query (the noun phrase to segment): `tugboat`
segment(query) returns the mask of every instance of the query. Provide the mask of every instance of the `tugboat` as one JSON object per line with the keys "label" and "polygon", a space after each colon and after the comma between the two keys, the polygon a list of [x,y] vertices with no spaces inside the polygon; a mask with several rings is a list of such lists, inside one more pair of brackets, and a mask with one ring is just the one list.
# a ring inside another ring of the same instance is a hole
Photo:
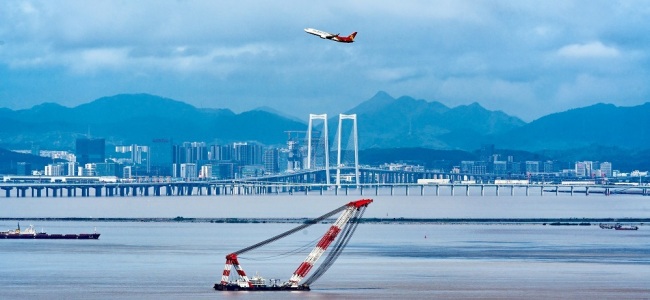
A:
{"label": "tugboat", "polygon": [[37,233],[34,229],[33,225],[31,225],[26,229],[21,231],[19,222],[16,230],[0,231],[0,239],[92,239],[97,240],[101,234],[96,232],[93,233],[67,234],[48,234],[44,232],[39,232]]}
{"label": "tugboat", "polygon": [[629,226],[625,226],[620,224],[616,224],[614,227],[615,230],[638,230],[638,226],[631,225]]}

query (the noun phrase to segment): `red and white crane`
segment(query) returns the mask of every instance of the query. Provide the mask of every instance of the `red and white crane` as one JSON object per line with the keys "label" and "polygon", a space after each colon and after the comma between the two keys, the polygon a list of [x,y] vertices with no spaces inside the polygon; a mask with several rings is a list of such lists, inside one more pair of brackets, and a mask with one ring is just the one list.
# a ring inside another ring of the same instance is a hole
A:
{"label": "red and white crane", "polygon": [[[309,285],[324,274],[339,256],[349,241],[359,223],[359,220],[365,211],[366,207],[374,200],[370,199],[363,199],[350,202],[332,211],[290,230],[258,243],[227,255],[224,269],[220,282],[214,285],[215,290],[265,290],[310,290]],[[288,281],[280,284],[273,282],[267,285],[264,279],[258,276],[249,279],[238,260],[238,255],[242,254],[276,241],[322,221],[343,210],[343,212],[323,236],[311,252],[299,266]],[[300,284],[314,266],[319,259],[332,244],[334,243],[326,258],[314,272],[304,283]],[[230,281],[231,272],[233,268],[237,271],[237,280]]]}

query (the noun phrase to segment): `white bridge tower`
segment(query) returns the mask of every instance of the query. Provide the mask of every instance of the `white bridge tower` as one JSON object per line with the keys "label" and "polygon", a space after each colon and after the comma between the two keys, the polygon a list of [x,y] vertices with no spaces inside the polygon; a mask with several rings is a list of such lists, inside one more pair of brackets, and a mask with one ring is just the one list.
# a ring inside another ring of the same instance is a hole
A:
{"label": "white bridge tower", "polygon": [[357,114],[344,115],[346,114],[339,114],[339,118],[337,136],[338,136],[337,145],[337,155],[336,178],[336,186],[339,187],[340,185],[340,168],[342,167],[341,162],[341,152],[342,126],[342,122],[345,118],[353,121],[352,137],[353,141],[354,155],[355,184],[359,185],[359,171],[358,148],[357,118]]}
{"label": "white bridge tower", "polygon": [[310,114],[308,126],[307,157],[306,169],[312,169],[312,140],[313,120],[317,120],[321,119],[324,120],[323,131],[322,135],[324,138],[325,166],[324,166],[326,174],[326,184],[329,185],[330,183],[330,175],[329,152],[328,132],[327,119],[327,114]]}

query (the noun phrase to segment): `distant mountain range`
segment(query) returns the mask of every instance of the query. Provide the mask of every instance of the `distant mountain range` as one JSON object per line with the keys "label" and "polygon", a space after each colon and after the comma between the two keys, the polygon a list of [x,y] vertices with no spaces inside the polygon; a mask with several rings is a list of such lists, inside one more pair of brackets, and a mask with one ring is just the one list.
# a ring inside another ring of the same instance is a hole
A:
{"label": "distant mountain range", "polygon": [[109,144],[120,145],[138,144],[146,145],[156,138],[169,138],[180,143],[184,141],[204,141],[212,143],[223,143],[235,141],[255,141],[265,144],[284,144],[286,140],[285,130],[305,130],[305,123],[262,110],[255,110],[237,114],[227,109],[200,109],[179,101],[146,94],[130,94],[101,98],[89,103],[70,108],[51,103],[41,104],[30,109],[13,111],[8,109],[0,109],[0,147],[11,148],[28,148],[35,143],[40,144],[42,149],[73,149],[76,138],[88,136],[105,138]]}
{"label": "distant mountain range", "polygon": [[[396,99],[383,92],[379,92],[373,97],[347,112],[345,114],[357,114],[360,148],[422,147],[440,149],[474,150],[486,142],[485,137],[502,134],[525,125],[523,121],[499,111],[490,111],[483,108],[477,103],[450,108],[439,102],[430,102],[423,100],[417,100],[407,96]],[[327,126],[335,129],[339,125],[336,115]]]}
{"label": "distant mountain range", "polygon": [[[439,102],[420,100],[405,96],[396,99],[384,92],[380,92],[345,114],[357,114],[360,149],[379,149],[398,148],[452,150],[471,152],[486,144],[495,144],[497,148],[530,151],[550,158],[571,157],[582,160],[622,157],[629,159],[650,161],[650,103],[632,107],[619,107],[609,104],[599,104],[552,114],[528,123],[499,111],[487,110],[477,103],[450,108]],[[268,145],[285,145],[288,136],[286,131],[305,131],[308,123],[269,108],[261,108],[237,114],[228,109],[202,109],[174,100],[147,94],[124,94],[98,99],[89,103],[70,108],[48,102],[22,111],[0,108],[0,147],[12,149],[29,149],[35,144],[44,149],[73,149],[75,138],[88,136],[105,138],[108,144],[117,145],[140,144],[145,145],[155,138],[170,138],[177,142],[190,141],[204,141],[208,143],[228,143],[238,141],[255,141]],[[338,116],[329,116],[328,125],[332,143],[338,124]]]}

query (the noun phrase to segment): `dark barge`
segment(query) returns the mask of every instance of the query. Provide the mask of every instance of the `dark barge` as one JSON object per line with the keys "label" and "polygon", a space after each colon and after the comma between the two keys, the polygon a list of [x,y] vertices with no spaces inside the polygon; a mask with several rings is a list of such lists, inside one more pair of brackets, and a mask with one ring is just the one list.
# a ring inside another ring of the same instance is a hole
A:
{"label": "dark barge", "polygon": [[14,230],[6,231],[0,231],[0,239],[70,239],[97,240],[101,234],[96,232],[92,233],[68,234],[50,234],[43,232],[36,232],[31,224],[27,229],[21,231],[19,223],[18,228]]}

